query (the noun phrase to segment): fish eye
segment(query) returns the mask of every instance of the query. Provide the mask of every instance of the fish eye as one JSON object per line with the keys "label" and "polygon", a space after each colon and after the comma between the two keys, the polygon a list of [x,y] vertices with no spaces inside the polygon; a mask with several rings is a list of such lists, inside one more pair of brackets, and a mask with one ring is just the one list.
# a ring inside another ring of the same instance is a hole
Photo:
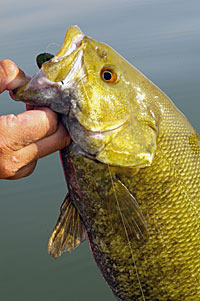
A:
{"label": "fish eye", "polygon": [[108,67],[104,67],[101,71],[100,76],[101,74],[101,77],[105,82],[110,83],[115,83],[117,80],[117,75],[115,71],[111,68]]}

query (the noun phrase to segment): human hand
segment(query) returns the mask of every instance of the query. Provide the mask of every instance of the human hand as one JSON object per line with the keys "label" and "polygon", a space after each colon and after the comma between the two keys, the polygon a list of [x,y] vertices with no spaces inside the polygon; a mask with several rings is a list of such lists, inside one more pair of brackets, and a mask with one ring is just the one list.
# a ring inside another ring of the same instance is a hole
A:
{"label": "human hand", "polygon": [[[58,120],[58,117],[56,113],[47,108],[29,107],[33,109],[16,116],[12,114],[4,116],[0,116],[0,179],[18,179],[30,175],[33,171],[36,165],[38,159],[54,152],[64,147],[70,143],[70,138],[63,126]],[[0,61],[0,93],[6,90],[12,90],[26,83],[27,81],[25,74],[12,62],[8,60]]]}

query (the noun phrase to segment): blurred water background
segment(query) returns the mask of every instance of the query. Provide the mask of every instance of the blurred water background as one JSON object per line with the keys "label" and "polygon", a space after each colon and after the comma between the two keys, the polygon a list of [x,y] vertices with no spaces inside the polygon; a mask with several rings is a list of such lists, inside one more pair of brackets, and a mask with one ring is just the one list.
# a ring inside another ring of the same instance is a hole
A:
{"label": "blurred water background", "polygon": [[[103,41],[109,44],[137,67],[163,90],[187,116],[198,133],[200,133],[200,98],[199,94],[200,80],[200,2],[196,0],[113,0],[107,1],[81,0],[33,1],[17,0],[1,0],[0,17],[0,59],[9,58],[15,61],[27,74],[32,75],[36,72],[35,58],[38,53],[46,51],[55,54],[62,45],[66,29],[71,25],[78,24],[86,34],[99,41]],[[58,152],[40,161],[34,174],[28,178],[16,181],[0,180],[0,300],[9,301],[56,301],[66,300],[73,301],[111,301],[115,299],[98,271],[86,242],[70,254],[64,254],[61,258],[54,260],[47,254],[47,246],[48,238],[57,218],[60,205],[66,193],[66,186],[58,154]],[[12,112],[16,114],[24,111],[24,105],[13,102],[5,91],[0,97],[0,114],[7,114]]]}

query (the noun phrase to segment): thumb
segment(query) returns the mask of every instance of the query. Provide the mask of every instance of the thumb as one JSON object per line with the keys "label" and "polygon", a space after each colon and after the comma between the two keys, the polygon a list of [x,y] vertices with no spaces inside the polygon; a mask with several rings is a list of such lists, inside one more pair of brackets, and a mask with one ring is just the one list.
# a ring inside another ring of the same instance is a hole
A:
{"label": "thumb", "polygon": [[15,63],[9,60],[3,60],[1,61],[0,62],[0,93],[1,93],[5,90],[12,90],[20,86],[25,84],[28,81],[23,71],[18,68]]}

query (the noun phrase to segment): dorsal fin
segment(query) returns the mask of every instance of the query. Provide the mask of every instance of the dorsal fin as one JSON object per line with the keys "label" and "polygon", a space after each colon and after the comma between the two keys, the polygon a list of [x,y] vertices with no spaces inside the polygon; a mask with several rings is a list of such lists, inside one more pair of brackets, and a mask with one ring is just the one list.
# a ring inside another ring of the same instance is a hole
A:
{"label": "dorsal fin", "polygon": [[78,211],[71,201],[68,193],[60,209],[60,213],[59,217],[50,237],[48,245],[48,251],[51,256],[55,258],[59,257],[62,253],[66,251],[70,252],[77,247],[78,247],[81,242],[85,240],[87,236],[85,228],[82,222]]}

